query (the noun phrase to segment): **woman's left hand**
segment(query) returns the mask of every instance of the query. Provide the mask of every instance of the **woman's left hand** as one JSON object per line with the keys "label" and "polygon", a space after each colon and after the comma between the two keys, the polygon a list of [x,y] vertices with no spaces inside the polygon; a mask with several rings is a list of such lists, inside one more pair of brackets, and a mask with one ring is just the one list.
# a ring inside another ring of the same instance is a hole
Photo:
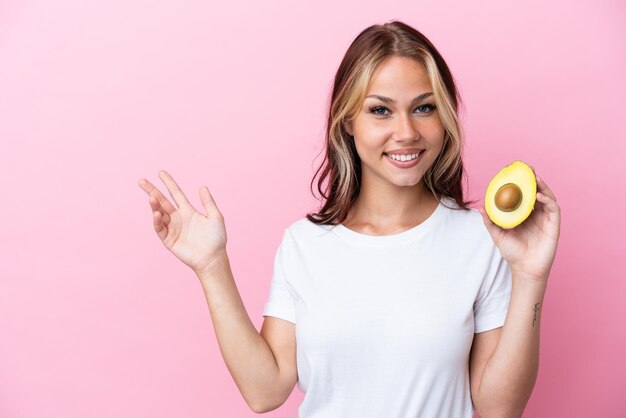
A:
{"label": "woman's left hand", "polygon": [[526,220],[516,227],[509,229],[504,229],[493,223],[486,213],[483,205],[478,209],[482,216],[485,225],[495,244],[499,249],[503,257],[507,261],[512,272],[517,276],[526,278],[535,282],[546,283],[555,257],[560,231],[560,208],[553,193],[544,181],[537,175],[537,199],[534,209]]}

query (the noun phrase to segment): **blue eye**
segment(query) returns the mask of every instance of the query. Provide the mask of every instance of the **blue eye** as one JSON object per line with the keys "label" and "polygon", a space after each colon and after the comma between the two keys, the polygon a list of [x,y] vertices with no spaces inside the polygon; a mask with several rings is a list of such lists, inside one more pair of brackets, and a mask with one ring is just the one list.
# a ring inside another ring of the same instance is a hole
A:
{"label": "blue eye", "polygon": [[436,109],[436,106],[433,104],[426,104],[418,107],[417,109],[422,108],[426,108],[429,110],[419,113],[429,113],[435,109]]}
{"label": "blue eye", "polygon": [[[386,114],[382,113],[378,113],[379,110],[390,110],[386,107],[382,106],[376,106],[369,109],[370,113],[381,116],[386,116]],[[428,108],[427,109],[426,111],[418,112],[419,113],[426,114],[430,113],[434,110],[436,109],[436,105],[432,104],[427,104],[419,106],[416,109]]]}
{"label": "blue eye", "polygon": [[389,110],[385,107],[381,106],[378,106],[370,108],[370,113],[372,113],[376,115],[384,115],[376,112],[379,110]]}

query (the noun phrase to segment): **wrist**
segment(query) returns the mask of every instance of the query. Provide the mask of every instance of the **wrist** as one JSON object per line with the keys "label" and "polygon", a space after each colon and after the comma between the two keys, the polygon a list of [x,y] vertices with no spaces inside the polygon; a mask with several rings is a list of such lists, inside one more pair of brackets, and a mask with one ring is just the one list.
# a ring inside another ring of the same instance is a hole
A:
{"label": "wrist", "polygon": [[228,258],[225,247],[209,257],[207,262],[199,267],[191,268],[200,280],[205,280],[215,275],[215,274],[224,264],[228,262]]}
{"label": "wrist", "polygon": [[511,269],[512,276],[512,280],[514,285],[518,285],[529,287],[541,289],[546,289],[547,285],[548,276],[543,276],[539,277],[515,270]]}

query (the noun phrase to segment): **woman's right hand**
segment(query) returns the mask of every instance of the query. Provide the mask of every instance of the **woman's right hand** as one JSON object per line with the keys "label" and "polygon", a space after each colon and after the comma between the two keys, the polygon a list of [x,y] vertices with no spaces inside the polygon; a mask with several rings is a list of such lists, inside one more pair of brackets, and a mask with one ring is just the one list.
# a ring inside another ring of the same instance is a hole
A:
{"label": "woman's right hand", "polygon": [[203,185],[199,193],[206,215],[195,210],[189,202],[176,182],[166,171],[161,170],[158,175],[167,188],[177,207],[173,206],[159,190],[147,180],[143,178],[138,181],[139,186],[149,195],[149,201],[153,214],[153,223],[155,231],[167,249],[197,273],[208,267],[221,251],[225,250],[227,237],[223,216],[217,207],[207,187]]}

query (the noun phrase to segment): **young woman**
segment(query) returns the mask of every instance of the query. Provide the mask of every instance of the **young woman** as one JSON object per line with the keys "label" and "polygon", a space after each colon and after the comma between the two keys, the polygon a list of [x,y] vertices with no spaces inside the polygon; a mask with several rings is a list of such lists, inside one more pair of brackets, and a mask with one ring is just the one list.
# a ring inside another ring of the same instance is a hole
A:
{"label": "young woman", "polygon": [[248,317],[233,278],[225,248],[227,239],[223,217],[206,187],[199,192],[206,213],[196,212],[172,177],[163,170],[158,173],[176,204],[176,208],[145,178],[138,183],[148,193],[156,232],[167,248],[196,272],[203,286],[222,355],[247,404],[256,412],[271,411],[284,403],[297,382],[306,395],[299,409],[299,417],[473,417],[474,409],[482,416],[521,416],[534,386],[538,370],[540,312],[559,238],[560,212],[553,193],[539,176],[536,208],[524,223],[507,231],[492,223],[482,208],[472,209],[464,199],[461,182],[463,175],[461,132],[458,117],[458,95],[454,80],[443,58],[424,35],[402,22],[394,21],[366,28],[351,44],[336,74],[328,118],[325,159],[319,170],[318,189],[325,201],[320,211],[298,220],[285,229],[277,254],[260,334]]}

